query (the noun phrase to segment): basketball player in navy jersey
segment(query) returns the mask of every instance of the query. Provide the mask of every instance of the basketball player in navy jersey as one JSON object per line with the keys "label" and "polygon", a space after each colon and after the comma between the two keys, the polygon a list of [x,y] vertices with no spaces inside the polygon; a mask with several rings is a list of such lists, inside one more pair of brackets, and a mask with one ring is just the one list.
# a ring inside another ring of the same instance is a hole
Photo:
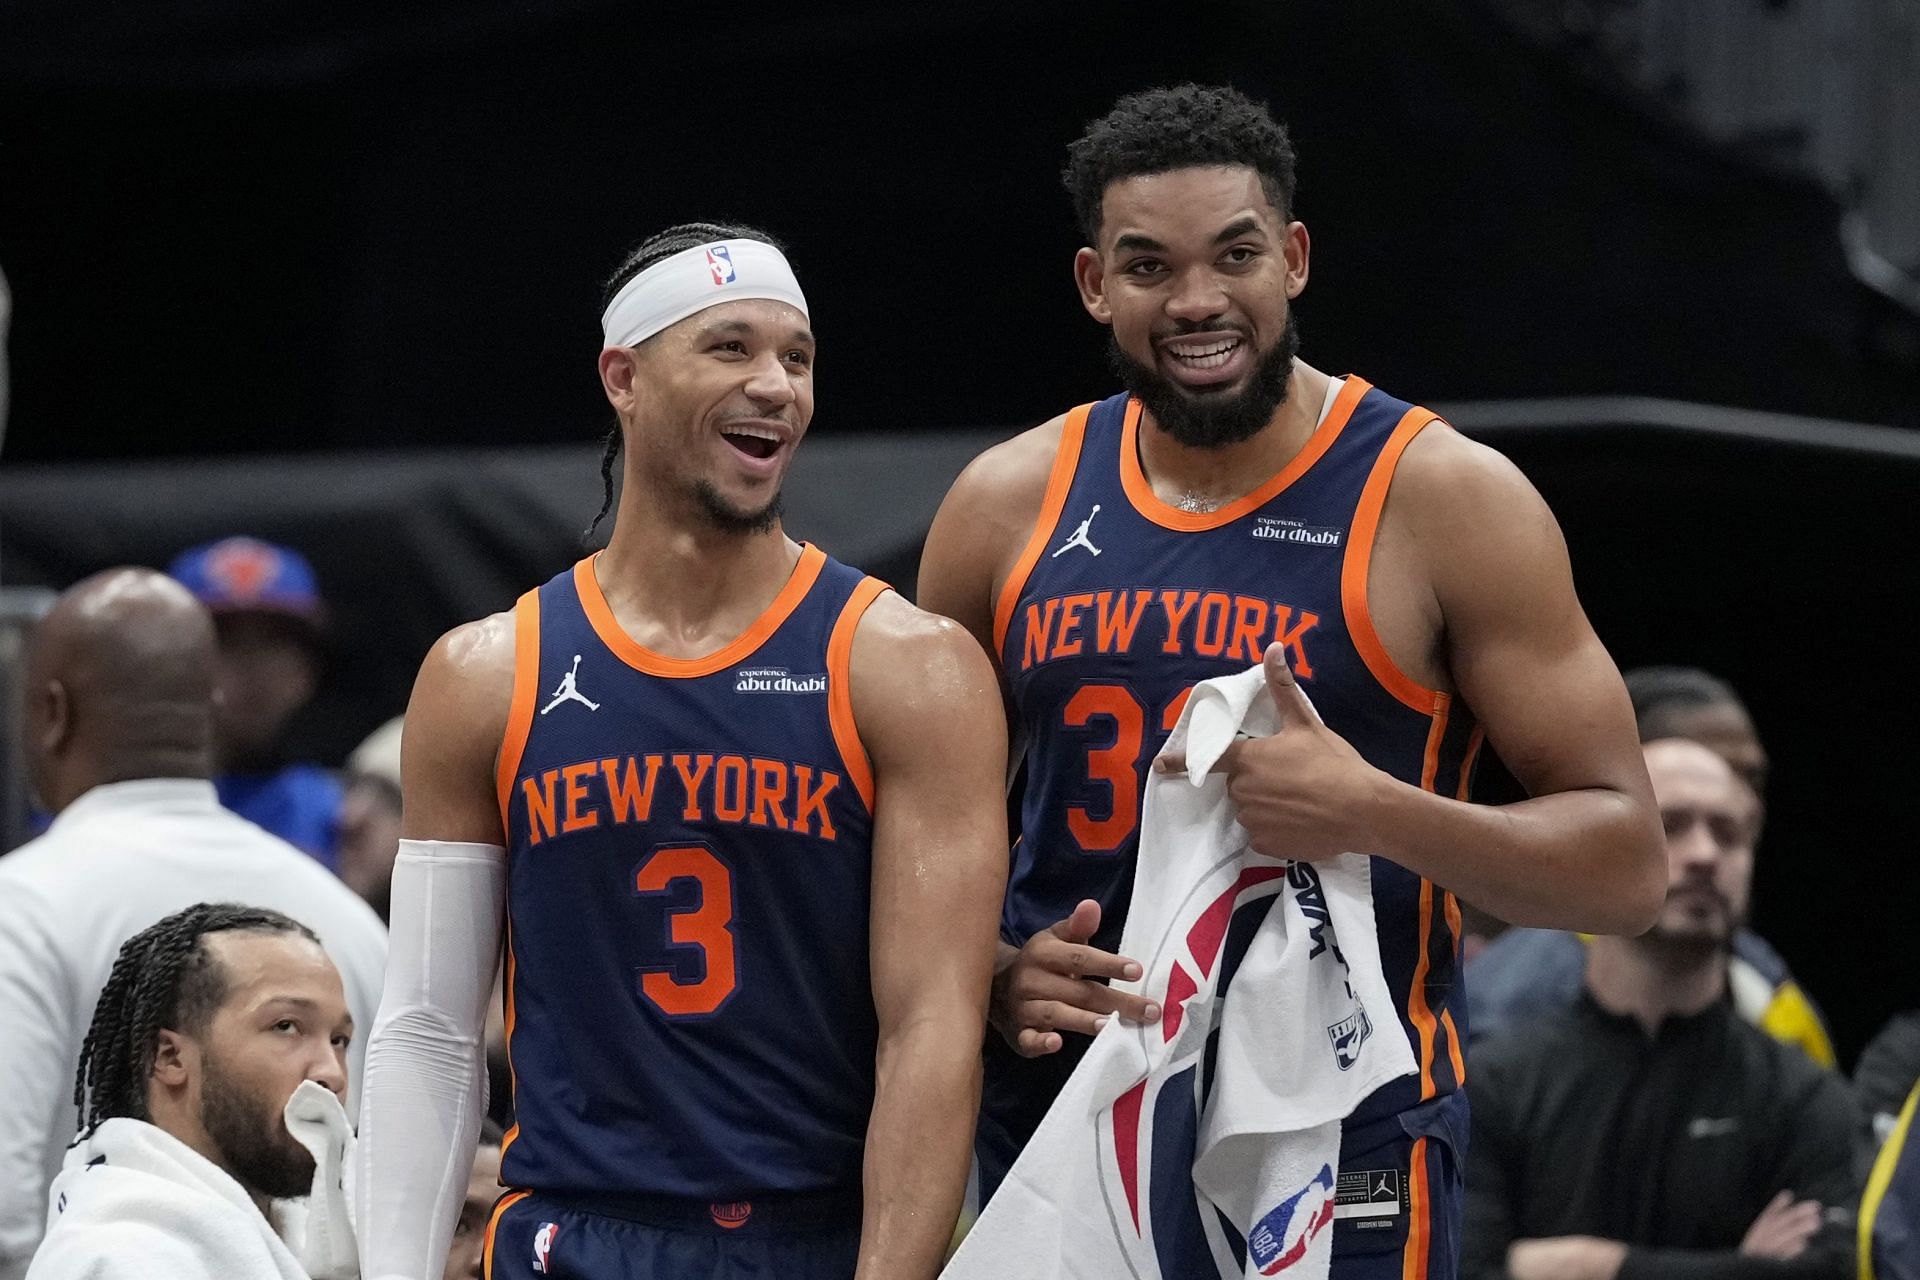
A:
{"label": "basketball player in navy jersey", "polygon": [[[1287,727],[1229,752],[1230,790],[1257,849],[1303,859],[1371,851],[1381,957],[1420,1071],[1367,1101],[1345,1126],[1343,1171],[1387,1175],[1401,1202],[1337,1220],[1332,1273],[1341,1280],[1456,1274],[1466,1045],[1456,893],[1509,921],[1604,932],[1638,932],[1651,922],[1663,890],[1660,835],[1622,681],[1576,602],[1563,541],[1542,500],[1506,460],[1354,376],[1336,378],[1297,361],[1293,303],[1308,283],[1309,234],[1291,215],[1295,157],[1284,129],[1234,90],[1189,86],[1126,97],[1073,145],[1066,179],[1087,240],[1073,267],[1086,310],[1109,328],[1124,393],[1060,416],[980,456],[954,485],[931,531],[920,576],[921,603],[964,623],[995,656],[1028,768],[1022,822],[1002,923],[979,1150],[986,1186],[996,1185],[1094,1032],[1110,1017],[1157,1019],[1153,1002],[1109,990],[1104,979],[1139,976],[1138,959],[1113,955],[1132,887],[1143,779],[1193,684],[1265,660]],[[1473,757],[1489,739],[1534,798],[1500,808],[1467,804]],[[1325,727],[1304,716],[1297,691],[1308,691]]]}
{"label": "basketball player in navy jersey", "polygon": [[958,1214],[966,1177],[1005,862],[1005,729],[991,667],[967,633],[781,532],[779,487],[812,415],[814,346],[804,298],[780,250],[754,230],[700,224],[673,228],[642,245],[612,282],[599,376],[620,421],[604,471],[625,441],[624,485],[610,544],[495,616],[454,630],[425,659],[407,717],[404,838],[393,884],[394,955],[369,1054],[357,1195],[365,1276],[437,1275],[456,1217],[483,1105],[482,1016],[505,926],[506,1021],[517,1122],[502,1144],[503,1195],[488,1224],[487,1275],[667,1280],[776,1276],[806,1280],[933,1276]]}

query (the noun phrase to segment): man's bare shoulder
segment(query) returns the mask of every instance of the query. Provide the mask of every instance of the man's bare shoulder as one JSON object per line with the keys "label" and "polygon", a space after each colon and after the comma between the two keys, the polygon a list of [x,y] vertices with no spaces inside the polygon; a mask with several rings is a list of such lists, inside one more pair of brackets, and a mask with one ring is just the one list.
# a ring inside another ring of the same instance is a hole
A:
{"label": "man's bare shoulder", "polygon": [[1423,537],[1463,537],[1476,544],[1485,540],[1542,533],[1555,522],[1535,487],[1509,458],[1489,446],[1473,441],[1443,421],[1424,429],[1409,443],[1395,471],[1389,500],[1393,518],[1409,520]]}
{"label": "man's bare shoulder", "polygon": [[1022,539],[1041,508],[1068,415],[1063,414],[984,451],[965,467],[953,486],[946,503],[952,510],[993,528],[1017,529]]}
{"label": "man's bare shoulder", "polygon": [[515,614],[508,610],[457,626],[443,635],[430,649],[421,666],[408,713],[410,723],[423,714],[440,728],[503,729],[512,699],[516,664]]}
{"label": "man's bare shoulder", "polygon": [[946,718],[979,709],[987,720],[998,722],[1001,707],[998,679],[983,649],[963,627],[950,619],[921,609],[891,591],[879,596],[862,617],[855,635],[850,664],[856,715],[864,737],[886,737],[896,732],[924,739],[940,736],[928,732],[936,716],[943,728],[954,728]]}

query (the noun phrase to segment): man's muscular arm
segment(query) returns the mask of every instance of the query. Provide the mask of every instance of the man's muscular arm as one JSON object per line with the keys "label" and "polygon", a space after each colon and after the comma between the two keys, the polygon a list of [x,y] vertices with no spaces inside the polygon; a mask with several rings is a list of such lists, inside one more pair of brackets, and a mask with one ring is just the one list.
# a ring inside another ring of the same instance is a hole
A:
{"label": "man's muscular arm", "polygon": [[957,627],[884,594],[862,619],[853,645],[851,682],[855,719],[873,767],[875,793],[870,941],[872,994],[878,1021],[876,1088],[864,1163],[864,1212],[858,1275],[863,1280],[935,1276],[944,1257],[964,1194],[980,1085],[980,1049],[1007,855],[1003,790],[1006,742],[994,673],[976,644]]}
{"label": "man's muscular arm", "polygon": [[1386,855],[1513,924],[1634,934],[1651,925],[1665,896],[1666,874],[1662,834],[1622,679],[1578,603],[1564,538],[1541,496],[1506,457],[1437,426],[1418,436],[1401,464],[1407,478],[1398,513],[1390,491],[1385,520],[1401,515],[1429,549],[1425,563],[1441,612],[1445,662],[1461,695],[1484,724],[1489,742],[1533,799],[1497,808],[1465,805],[1404,787],[1383,810]]}
{"label": "man's muscular arm", "polygon": [[[1661,834],[1625,688],[1577,601],[1563,538],[1545,503],[1509,461],[1441,426],[1433,426],[1409,445],[1390,490],[1374,560],[1375,580],[1390,535],[1430,583],[1438,624],[1437,657],[1486,730],[1487,739],[1533,798],[1505,806],[1478,806],[1424,791],[1367,766],[1347,743],[1323,727],[1294,724],[1273,737],[1236,744],[1220,762],[1255,847],[1279,855],[1314,859],[1352,848],[1383,855],[1515,925],[1634,934],[1650,925],[1664,896],[1666,876]],[[1278,694],[1292,679],[1272,655],[1268,666]]]}
{"label": "man's muscular arm", "polygon": [[[1039,516],[1065,419],[1064,415],[985,452],[965,469],[944,501],[928,535],[917,583],[921,607],[960,622],[1000,669],[993,636],[998,597]],[[1064,1031],[1094,1034],[1103,1018],[1113,1013],[1148,1022],[1158,1017],[1158,1006],[1087,979],[1137,978],[1137,964],[1085,944],[1099,925],[1099,903],[1082,901],[1071,916],[1029,939],[1024,948],[998,943],[989,1019],[1016,1051],[1031,1057],[1059,1051]],[[1002,675],[999,683],[1017,756],[1019,729]]]}
{"label": "man's muscular arm", "polygon": [[403,841],[394,871],[388,977],[366,1057],[355,1194],[362,1274],[373,1280],[426,1280],[441,1273],[460,1206],[485,1105],[484,1016],[499,953],[504,892],[504,840],[495,793],[494,764],[506,726],[514,679],[513,618],[503,614],[456,629],[438,643],[423,663],[408,710],[403,755]]}

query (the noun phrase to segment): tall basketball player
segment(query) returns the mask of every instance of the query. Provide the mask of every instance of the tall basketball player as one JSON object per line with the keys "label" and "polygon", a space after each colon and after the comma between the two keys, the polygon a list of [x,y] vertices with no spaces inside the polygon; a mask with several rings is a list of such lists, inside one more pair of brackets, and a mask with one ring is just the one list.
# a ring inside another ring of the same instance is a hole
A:
{"label": "tall basketball player", "polygon": [[[967,625],[997,659],[1028,767],[1022,830],[1004,910],[995,997],[979,1149],[985,1180],[995,1185],[1104,1018],[1158,1018],[1152,1002],[1110,991],[1102,979],[1139,976],[1136,959],[1113,955],[1131,890],[1144,775],[1195,683],[1263,660],[1284,699],[1296,679],[1324,718],[1230,751],[1231,791],[1258,849],[1305,859],[1371,851],[1381,954],[1420,1073],[1372,1097],[1348,1122],[1341,1151],[1346,1172],[1388,1173],[1398,1202],[1338,1221],[1332,1255],[1339,1280],[1455,1274],[1466,1095],[1456,893],[1511,921],[1601,931],[1639,931],[1651,921],[1662,891],[1660,837],[1622,683],[1576,602],[1562,537],[1539,497],[1508,462],[1356,376],[1336,378],[1297,361],[1293,303],[1308,283],[1309,233],[1292,215],[1294,153],[1283,127],[1234,90],[1189,86],[1126,97],[1072,146],[1066,178],[1086,240],[1074,268],[1084,307],[1109,329],[1123,394],[1072,410],[980,456],[955,484],[931,533],[920,578],[922,603]],[[1535,798],[1499,809],[1465,803],[1475,751],[1489,738]]]}
{"label": "tall basketball player", "polygon": [[598,372],[619,420],[604,471],[625,441],[624,485],[610,544],[496,616],[452,631],[425,660],[407,717],[404,837],[393,885],[394,954],[368,1057],[358,1190],[363,1272],[369,1277],[438,1275],[458,1212],[483,1104],[481,1018],[505,927],[507,1024],[517,1124],[502,1144],[503,1195],[488,1226],[487,1275],[679,1280],[692,1277],[932,1277],[956,1219],[966,1179],[998,907],[1005,883],[1004,730],[992,668],[970,636],[781,531],[779,487],[812,416],[814,347],[804,297],[779,248],[751,229],[690,224],[646,241],[612,281]]}

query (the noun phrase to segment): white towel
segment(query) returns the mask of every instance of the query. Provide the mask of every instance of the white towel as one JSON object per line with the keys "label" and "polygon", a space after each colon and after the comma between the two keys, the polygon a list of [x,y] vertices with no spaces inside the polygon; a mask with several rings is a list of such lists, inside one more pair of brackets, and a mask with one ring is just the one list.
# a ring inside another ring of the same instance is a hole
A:
{"label": "white towel", "polygon": [[1368,858],[1355,852],[1312,865],[1265,857],[1250,850],[1221,778],[1207,773],[1238,734],[1266,735],[1280,727],[1262,669],[1197,685],[1166,749],[1187,752],[1189,778],[1153,774],[1146,787],[1136,879],[1121,951],[1143,963],[1141,982],[1118,985],[1159,999],[1163,1020],[1152,1027],[1113,1019],[1098,1037],[945,1272],[946,1280],[1173,1279],[1285,1275],[1291,1280],[1317,1280],[1328,1273],[1342,1120],[1381,1085],[1417,1069],[1380,970]]}
{"label": "white towel", "polygon": [[90,1138],[71,1147],[51,1190],[47,1233],[28,1270],[28,1280],[149,1280],[348,1280],[358,1274],[340,1181],[349,1140],[349,1125],[337,1097],[309,1080],[292,1094],[285,1110],[289,1129],[316,1157],[315,1194],[304,1201],[277,1202],[274,1213],[288,1239],[258,1210],[242,1186],[226,1172],[157,1126],[128,1118],[108,1119]]}

